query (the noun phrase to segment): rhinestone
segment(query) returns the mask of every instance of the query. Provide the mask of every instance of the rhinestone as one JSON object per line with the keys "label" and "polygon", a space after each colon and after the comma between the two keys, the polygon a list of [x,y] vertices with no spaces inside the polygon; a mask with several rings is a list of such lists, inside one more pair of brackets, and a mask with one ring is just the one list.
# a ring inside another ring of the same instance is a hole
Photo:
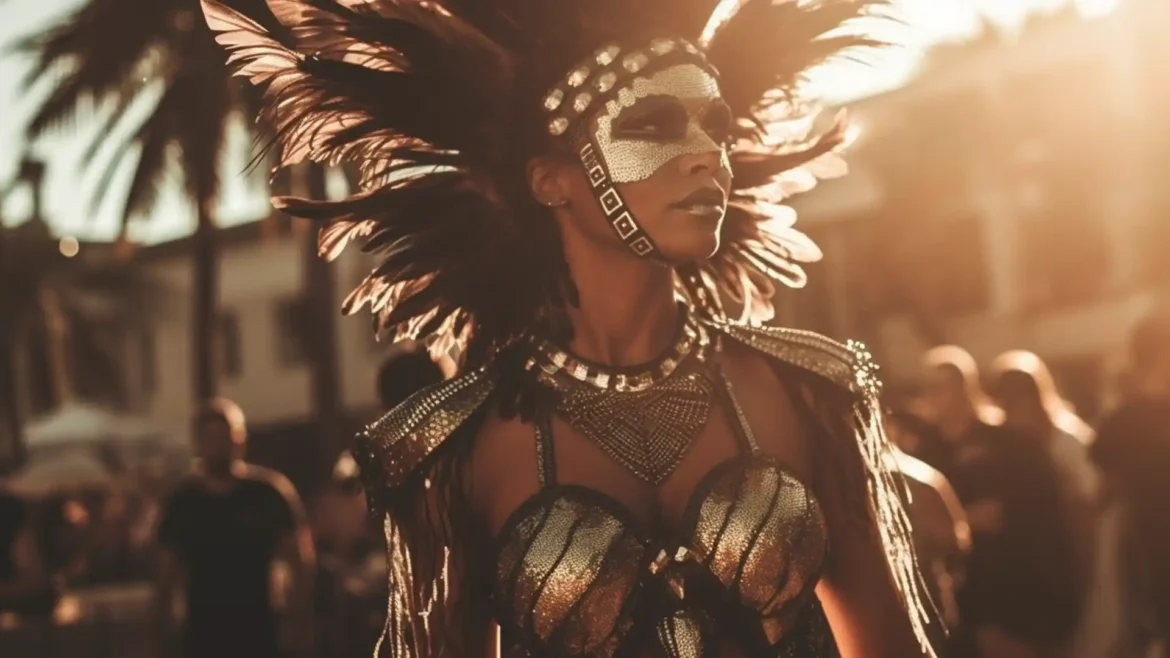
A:
{"label": "rhinestone", "polygon": [[608,92],[615,85],[617,78],[617,74],[611,71],[602,75],[596,82],[596,87],[600,93]]}
{"label": "rhinestone", "polygon": [[570,74],[567,80],[569,86],[574,87],[579,87],[584,83],[590,74],[590,70],[588,66],[581,66],[570,73]]}
{"label": "rhinestone", "polygon": [[559,108],[563,101],[565,93],[560,89],[555,89],[547,95],[544,101],[544,106],[549,112],[554,111]]}
{"label": "rhinestone", "polygon": [[602,66],[606,66],[613,62],[618,54],[620,53],[620,47],[615,45],[611,45],[604,48],[598,52],[595,59],[598,64]]}
{"label": "rhinestone", "polygon": [[628,71],[632,73],[636,73],[644,68],[648,62],[648,58],[643,52],[636,52],[627,56],[623,61],[623,67]]}
{"label": "rhinestone", "polygon": [[575,97],[573,107],[574,111],[580,113],[585,111],[589,106],[593,99],[592,95],[588,92],[582,92]]}
{"label": "rhinestone", "polygon": [[549,123],[549,133],[555,136],[562,135],[567,130],[569,123],[568,119],[563,117],[558,117]]}
{"label": "rhinestone", "polygon": [[661,38],[652,41],[650,47],[651,51],[656,55],[661,56],[669,53],[674,50],[675,46],[674,40]]}

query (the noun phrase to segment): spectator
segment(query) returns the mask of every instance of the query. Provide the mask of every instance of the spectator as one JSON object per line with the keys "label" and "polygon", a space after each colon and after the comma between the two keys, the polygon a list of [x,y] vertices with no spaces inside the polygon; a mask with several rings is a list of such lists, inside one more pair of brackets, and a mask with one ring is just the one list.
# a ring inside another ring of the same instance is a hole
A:
{"label": "spectator", "polygon": [[36,538],[35,525],[32,521],[29,507],[21,498],[0,488],[0,613],[7,612],[23,614],[45,614],[51,599],[47,573]]}
{"label": "spectator", "polygon": [[966,577],[958,598],[963,627],[953,640],[952,655],[998,658],[1005,656],[1048,656],[1068,643],[1081,613],[1074,583],[1075,561],[1069,548],[1073,531],[1066,520],[1057,472],[1043,446],[1001,426],[1002,411],[992,405],[981,389],[975,359],[958,347],[942,347],[931,351],[925,358],[926,398],[937,438],[920,451],[923,460],[941,471],[951,483],[965,509],[972,532],[972,550]]}
{"label": "spectator", "polygon": [[379,400],[384,410],[388,410],[399,404],[411,395],[425,387],[439,382],[444,379],[443,369],[431,357],[422,343],[418,341],[404,341],[394,345],[378,372],[377,383]]}
{"label": "spectator", "polygon": [[1170,462],[1170,307],[1153,311],[1133,331],[1129,353],[1130,366],[1121,403],[1101,424],[1090,454],[1104,473],[1106,489],[1124,509],[1131,539],[1134,573],[1129,582],[1142,591],[1146,621],[1152,641],[1166,645],[1170,636],[1170,541],[1170,479],[1166,476]]}
{"label": "spectator", "polygon": [[293,568],[292,593],[284,637],[285,649],[307,652],[311,650],[312,575],[315,561],[312,540],[297,493],[284,476],[244,463],[246,432],[243,413],[236,404],[219,398],[208,403],[194,419],[195,449],[198,460],[196,472],[178,487],[165,506],[159,528],[158,631],[162,642],[172,621],[172,603],[177,587],[182,586],[186,599],[186,620],[181,639],[186,658],[274,658],[281,654],[281,634],[271,592],[270,574],[277,559]]}

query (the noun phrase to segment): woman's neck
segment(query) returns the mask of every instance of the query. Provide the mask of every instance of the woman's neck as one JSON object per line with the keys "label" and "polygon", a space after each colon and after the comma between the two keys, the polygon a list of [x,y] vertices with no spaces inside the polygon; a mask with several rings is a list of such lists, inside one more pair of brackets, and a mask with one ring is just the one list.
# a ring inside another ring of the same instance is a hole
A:
{"label": "woman's neck", "polygon": [[574,337],[569,349],[575,354],[590,361],[616,366],[631,366],[650,362],[667,350],[675,338],[679,310],[674,298],[674,282],[672,270],[647,260],[633,258],[615,250],[593,250],[577,259],[568,249],[566,254],[580,298],[580,307],[569,309],[568,314],[574,330]]}

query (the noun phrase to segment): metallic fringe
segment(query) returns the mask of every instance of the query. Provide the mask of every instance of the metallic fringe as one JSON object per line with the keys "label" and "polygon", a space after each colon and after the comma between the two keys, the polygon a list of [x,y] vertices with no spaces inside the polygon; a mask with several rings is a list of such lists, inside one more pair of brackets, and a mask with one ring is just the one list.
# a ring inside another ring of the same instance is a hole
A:
{"label": "metallic fringe", "polygon": [[909,501],[909,492],[900,497],[899,490],[905,490],[906,485],[902,475],[890,467],[891,446],[883,428],[879,404],[876,398],[864,394],[855,402],[853,417],[858,444],[867,472],[867,486],[870,502],[885,552],[888,566],[920,647],[929,658],[937,658],[937,654],[931,644],[927,630],[932,615],[930,611],[934,609],[913,548],[910,518],[902,501]]}
{"label": "metallic fringe", "polygon": [[385,622],[382,633],[374,647],[373,658],[381,658],[383,645],[391,658],[420,658],[443,654],[442,647],[436,652],[432,653],[432,622],[433,614],[439,613],[448,601],[448,569],[450,553],[443,547],[442,565],[425,591],[418,588],[416,569],[411,556],[411,546],[402,526],[391,513],[386,513],[383,526],[386,542],[388,598]]}

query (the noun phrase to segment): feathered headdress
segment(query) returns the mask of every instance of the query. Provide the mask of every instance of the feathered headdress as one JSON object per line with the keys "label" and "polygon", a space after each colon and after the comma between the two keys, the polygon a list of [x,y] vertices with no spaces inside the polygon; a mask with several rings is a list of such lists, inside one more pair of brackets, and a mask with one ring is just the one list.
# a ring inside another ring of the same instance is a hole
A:
{"label": "feathered headdress", "polygon": [[845,140],[842,121],[820,136],[810,136],[811,114],[795,94],[808,70],[851,49],[879,44],[858,30],[841,29],[885,0],[306,0],[269,0],[269,7],[284,29],[279,36],[216,0],[203,0],[204,13],[238,74],[267,87],[263,119],[275,128],[281,166],[307,160],[330,164],[351,163],[360,170],[360,192],[342,201],[279,198],[276,205],[293,215],[321,221],[320,253],[334,259],[353,238],[383,260],[344,302],[347,314],[369,305],[378,331],[389,330],[401,337],[435,336],[438,350],[462,343],[466,366],[478,366],[520,336],[547,324],[575,295],[561,251],[556,225],[532,198],[524,176],[527,159],[552,149],[545,97],[572,68],[605,43],[635,43],[668,34],[683,40],[719,73],[720,89],[736,120],[735,144],[730,154],[735,184],[718,253],[684,278],[688,294],[734,299],[748,319],[769,319],[774,282],[803,286],[801,263],[820,259],[817,246],[792,227],[794,212],[776,203],[844,169],[835,155]]}

